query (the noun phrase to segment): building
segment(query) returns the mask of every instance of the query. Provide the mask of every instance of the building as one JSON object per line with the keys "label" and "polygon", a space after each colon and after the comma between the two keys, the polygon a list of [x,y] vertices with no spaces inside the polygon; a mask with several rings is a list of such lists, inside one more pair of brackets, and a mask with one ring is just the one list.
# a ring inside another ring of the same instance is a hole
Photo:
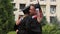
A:
{"label": "building", "polygon": [[[59,23],[60,19],[60,14],[59,16],[60,12],[60,0],[39,0],[39,2],[41,6],[41,8],[43,12],[44,16],[46,16],[48,22],[50,23],[57,22],[58,21]],[[21,8],[22,9],[26,6],[27,6],[32,3],[35,4],[37,3],[37,0],[14,0],[13,3],[15,8],[17,8],[16,12],[15,10],[14,12],[16,21],[17,19],[17,14],[18,16],[17,11],[18,13],[21,12]]]}

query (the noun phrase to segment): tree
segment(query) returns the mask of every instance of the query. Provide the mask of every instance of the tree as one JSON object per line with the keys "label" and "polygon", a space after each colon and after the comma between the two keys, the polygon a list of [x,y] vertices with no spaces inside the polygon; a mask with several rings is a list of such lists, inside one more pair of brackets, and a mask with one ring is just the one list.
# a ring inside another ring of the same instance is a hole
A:
{"label": "tree", "polygon": [[14,22],[13,10],[13,6],[11,2],[13,0],[0,0],[0,34],[4,34],[3,33],[5,34],[10,31],[13,30]]}
{"label": "tree", "polygon": [[43,18],[41,22],[41,25],[44,26],[48,23],[46,19],[46,16],[43,16]]}

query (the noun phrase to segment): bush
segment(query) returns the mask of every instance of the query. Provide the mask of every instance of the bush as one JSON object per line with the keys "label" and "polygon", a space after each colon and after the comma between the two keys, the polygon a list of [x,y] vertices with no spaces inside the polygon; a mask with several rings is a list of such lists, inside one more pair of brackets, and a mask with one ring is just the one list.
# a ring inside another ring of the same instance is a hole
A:
{"label": "bush", "polygon": [[46,17],[47,16],[43,16],[43,18],[41,22],[42,27],[43,26],[46,25],[47,22]]}
{"label": "bush", "polygon": [[45,34],[59,34],[60,32],[60,31],[57,25],[53,24],[46,24],[46,25],[42,27],[42,33]]}
{"label": "bush", "polygon": [[8,32],[13,30],[15,22],[14,19],[14,17],[13,14],[14,16],[13,11],[13,6],[11,2],[13,0],[0,0],[0,34],[6,34]]}

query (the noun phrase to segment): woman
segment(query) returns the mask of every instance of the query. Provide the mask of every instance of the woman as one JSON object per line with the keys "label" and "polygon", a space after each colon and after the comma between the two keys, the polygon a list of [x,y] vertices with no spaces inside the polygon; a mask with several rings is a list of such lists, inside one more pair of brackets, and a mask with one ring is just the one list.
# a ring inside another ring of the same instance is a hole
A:
{"label": "woman", "polygon": [[[16,20],[16,25],[15,29],[17,34],[23,34],[21,31],[25,31],[25,33],[24,34],[27,34],[25,30],[20,30],[22,29],[20,28],[25,29],[21,27],[22,25],[21,21],[22,23],[25,19],[24,18],[29,15],[29,7],[25,7],[23,10],[24,16],[22,18],[20,14],[19,17],[17,21]],[[24,24],[24,23],[23,22],[23,24]]]}
{"label": "woman", "polygon": [[22,19],[23,15],[19,15],[18,20],[16,20],[16,24],[15,24],[14,28],[16,32],[17,34],[19,30],[18,31],[20,22],[23,18]]}

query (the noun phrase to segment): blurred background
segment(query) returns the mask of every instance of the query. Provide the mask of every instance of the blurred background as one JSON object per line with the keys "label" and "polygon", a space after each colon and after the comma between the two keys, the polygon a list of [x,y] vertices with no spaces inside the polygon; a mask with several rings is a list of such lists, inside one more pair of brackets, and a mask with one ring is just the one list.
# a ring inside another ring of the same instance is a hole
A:
{"label": "blurred background", "polygon": [[[22,13],[22,9],[23,9],[31,4],[35,4],[38,3],[37,0],[0,0],[0,34],[16,34],[16,32],[14,30],[14,25],[16,21],[17,20],[19,15],[24,15],[23,11]],[[45,34],[60,34],[60,0],[38,0],[42,10],[43,14],[44,18],[43,16],[42,25],[42,33]]]}

